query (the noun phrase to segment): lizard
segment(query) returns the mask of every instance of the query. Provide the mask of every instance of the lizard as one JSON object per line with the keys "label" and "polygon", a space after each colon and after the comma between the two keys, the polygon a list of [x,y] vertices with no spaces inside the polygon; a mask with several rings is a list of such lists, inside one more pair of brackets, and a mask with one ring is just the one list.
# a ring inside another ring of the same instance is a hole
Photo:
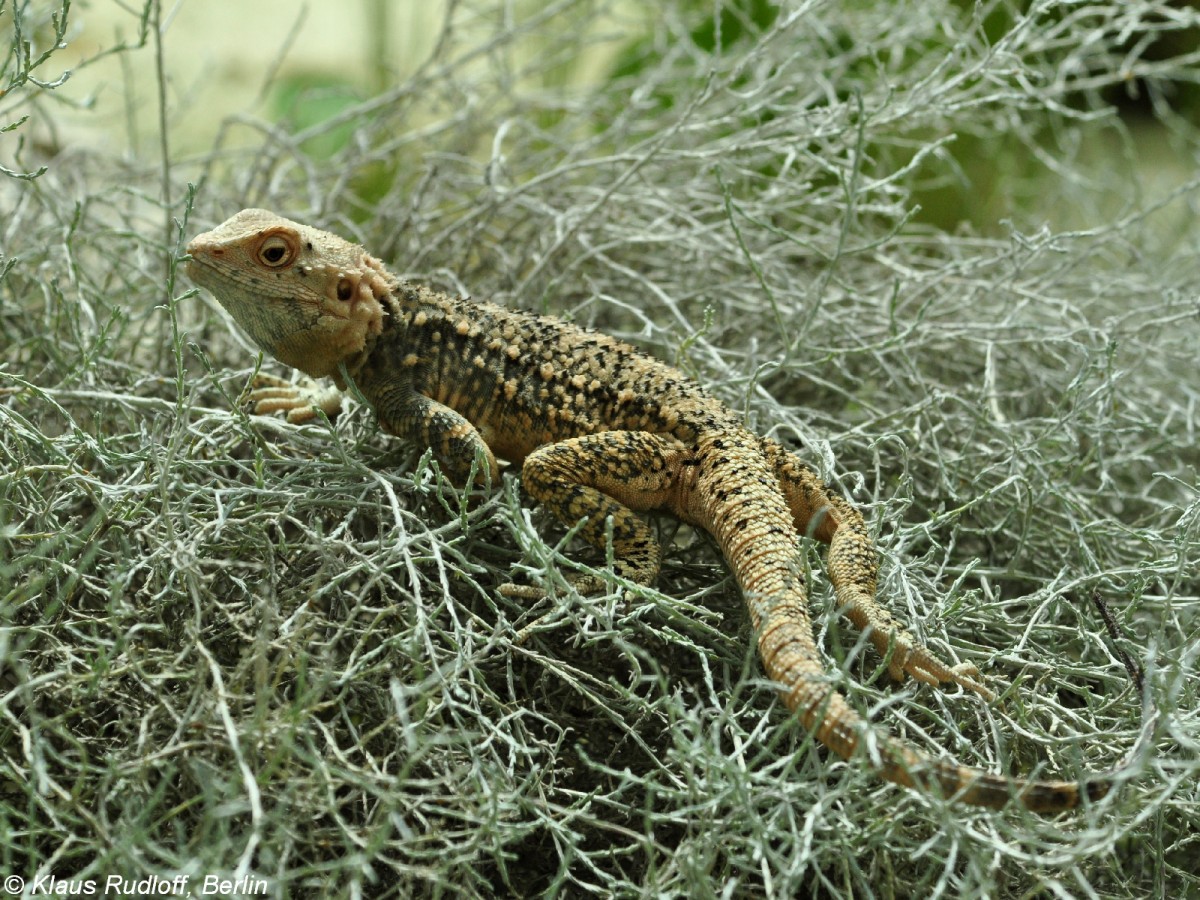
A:
{"label": "lizard", "polygon": [[[331,378],[338,390],[293,385],[277,377],[261,376],[250,396],[256,414],[282,412],[295,424],[339,411],[342,392],[353,389],[370,404],[383,431],[430,449],[443,474],[460,487],[498,482],[500,458],[519,467],[525,492],[587,543],[602,550],[611,542],[613,573],[633,584],[652,585],[660,571],[661,548],[642,512],[665,511],[705,531],[716,541],[746,602],[762,665],[787,706],[822,745],[847,761],[862,753],[879,776],[891,782],[985,808],[1018,805],[1044,814],[1065,810],[1105,797],[1112,779],[1090,773],[1075,781],[1041,780],[994,774],[925,753],[869,723],[831,683],[816,644],[809,612],[801,536],[827,544],[826,568],[838,607],[867,635],[897,681],[909,676],[929,685],[956,684],[987,699],[995,699],[972,664],[947,665],[903,627],[876,599],[878,556],[861,512],[827,485],[793,450],[746,429],[737,414],[675,368],[613,337],[560,319],[448,294],[401,279],[359,245],[261,209],[245,209],[187,244],[186,268],[191,280],[211,293],[264,352],[313,379]],[[498,589],[507,596],[533,599],[544,595],[535,585],[505,584]],[[573,581],[580,594],[600,592],[607,583],[595,574]]]}

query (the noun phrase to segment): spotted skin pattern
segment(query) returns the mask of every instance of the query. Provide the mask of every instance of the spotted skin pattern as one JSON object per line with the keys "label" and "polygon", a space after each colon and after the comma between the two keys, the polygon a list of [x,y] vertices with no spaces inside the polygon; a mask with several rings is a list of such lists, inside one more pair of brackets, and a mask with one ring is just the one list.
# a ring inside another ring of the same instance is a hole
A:
{"label": "spotted skin pattern", "polygon": [[[618,340],[554,319],[451,296],[400,280],[361,248],[333,235],[257,209],[247,209],[189,243],[188,274],[211,292],[264,351],[314,378],[331,377],[340,392],[354,384],[388,432],[432,451],[443,472],[458,484],[496,482],[498,457],[522,466],[522,484],[535,500],[594,547],[604,548],[610,532],[615,574],[637,584],[652,584],[660,570],[661,548],[640,512],[662,510],[707,531],[717,541],[745,598],[763,664],[787,704],[821,743],[846,760],[863,751],[870,765],[889,781],[981,806],[1002,807],[1014,801],[1039,813],[1061,811],[1104,796],[1110,782],[1094,775],[1081,782],[1025,780],[994,775],[929,756],[870,727],[832,686],[816,646],[808,610],[800,536],[828,543],[827,568],[840,609],[868,635],[897,680],[909,675],[927,684],[953,683],[991,699],[973,667],[944,665],[876,602],[877,556],[859,511],[833,492],[793,452],[745,430],[734,413],[678,371]],[[338,410],[339,395],[266,377],[253,396],[258,413],[285,411],[293,423]],[[543,594],[536,586],[508,584],[499,589],[508,596],[534,598]],[[602,580],[586,576],[574,584],[583,593],[604,589]]]}

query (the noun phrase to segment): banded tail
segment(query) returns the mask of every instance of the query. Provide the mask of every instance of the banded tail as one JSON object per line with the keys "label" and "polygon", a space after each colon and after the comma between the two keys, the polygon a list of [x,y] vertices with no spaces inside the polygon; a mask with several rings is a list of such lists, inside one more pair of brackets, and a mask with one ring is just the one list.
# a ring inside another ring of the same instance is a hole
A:
{"label": "banded tail", "polygon": [[[756,437],[744,432],[735,437],[727,432],[709,447],[701,446],[700,455],[714,461],[699,468],[696,495],[719,499],[692,515],[716,538],[746,599],[765,671],[779,686],[781,697],[822,744],[844,759],[852,759],[871,727],[830,684],[815,644],[797,542],[797,528],[776,476]],[[1108,792],[1111,782],[1099,776],[1078,782],[1030,780],[995,775],[946,760],[935,759],[889,735],[874,731],[871,765],[883,779],[911,788],[929,790],[968,804],[997,808],[1016,802],[1035,812],[1050,813],[1075,808],[1085,794],[1089,800],[1099,800]],[[834,540],[830,545],[828,568],[831,572],[846,566],[837,556],[851,546]],[[838,506],[819,511],[826,516],[838,515]],[[823,530],[834,534],[828,523]]]}

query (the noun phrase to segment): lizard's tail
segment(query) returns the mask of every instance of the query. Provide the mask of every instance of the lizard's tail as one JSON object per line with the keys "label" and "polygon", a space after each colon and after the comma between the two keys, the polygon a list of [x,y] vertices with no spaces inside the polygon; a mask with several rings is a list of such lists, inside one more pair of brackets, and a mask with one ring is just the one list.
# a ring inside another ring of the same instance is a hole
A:
{"label": "lizard's tail", "polygon": [[747,436],[745,442],[725,436],[702,453],[714,461],[698,470],[698,494],[712,499],[699,519],[718,541],[746,599],[764,667],[778,685],[782,698],[820,742],[844,759],[851,759],[863,742],[873,766],[883,778],[906,787],[934,790],[965,803],[1000,808],[1015,801],[1036,812],[1054,812],[1078,806],[1083,795],[1094,801],[1105,795],[1111,783],[1101,777],[1081,782],[1023,780],[1005,777],[933,758],[889,736],[874,731],[830,683],[814,641],[796,532],[788,509],[768,463]]}
{"label": "lizard's tail", "polygon": [[[970,805],[1001,808],[1015,801],[1026,808],[1039,813],[1054,813],[1078,807],[1084,794],[1093,802],[1108,794],[1111,782],[1101,777],[1080,782],[1031,780],[995,775],[946,760],[935,759],[889,736],[872,731],[870,754],[872,764],[881,777],[896,784],[942,795]],[[799,713],[805,726],[814,732],[820,741],[844,759],[850,759],[870,728],[841,695],[826,685],[814,684],[815,679],[810,675],[796,677],[794,671],[768,664],[767,671],[781,686],[781,693],[788,707]]]}

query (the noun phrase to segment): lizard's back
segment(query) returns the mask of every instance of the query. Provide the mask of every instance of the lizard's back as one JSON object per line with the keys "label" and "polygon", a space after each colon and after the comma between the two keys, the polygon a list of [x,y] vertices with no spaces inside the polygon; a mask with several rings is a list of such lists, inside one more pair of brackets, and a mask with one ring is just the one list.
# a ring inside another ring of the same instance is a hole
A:
{"label": "lizard's back", "polygon": [[668,434],[689,445],[702,433],[738,427],[734,415],[699,386],[670,366],[618,339],[559,319],[436,292],[410,284],[397,286],[398,300],[391,327],[384,329],[360,376],[368,383],[390,380],[398,369],[409,368],[415,389],[462,414],[487,436],[487,442],[497,456],[519,463],[538,446],[601,431],[616,430]]}

